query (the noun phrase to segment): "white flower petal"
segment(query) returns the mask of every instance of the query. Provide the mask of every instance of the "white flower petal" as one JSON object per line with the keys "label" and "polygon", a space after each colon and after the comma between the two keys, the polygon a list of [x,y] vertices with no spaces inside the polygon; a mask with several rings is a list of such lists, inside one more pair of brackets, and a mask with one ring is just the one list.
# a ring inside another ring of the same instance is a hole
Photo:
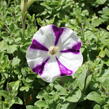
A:
{"label": "white flower petal", "polygon": [[48,25],[46,26],[41,27],[35,34],[34,33],[33,40],[39,41],[38,42],[40,43],[46,47],[48,48],[54,44],[55,39],[54,34],[52,29],[52,25]]}
{"label": "white flower petal", "polygon": [[81,53],[75,54],[70,52],[68,53],[62,53],[61,56],[58,57],[58,59],[63,65],[74,73],[76,72],[78,68],[82,65],[83,61],[83,57]]}
{"label": "white flower petal", "polygon": [[55,56],[54,58],[50,58],[49,60],[45,65],[43,73],[41,76],[42,79],[48,82],[53,82],[56,78],[60,77],[60,70],[57,62]]}
{"label": "white flower petal", "polygon": [[61,50],[65,50],[70,48],[79,42],[81,42],[79,38],[77,36],[75,32],[68,28],[65,28],[62,35],[61,36],[59,40],[58,45],[59,46]]}
{"label": "white flower petal", "polygon": [[27,50],[26,54],[26,58],[29,66],[32,68],[33,68],[37,65],[42,63],[45,59],[47,59],[48,56],[46,51],[35,50],[30,48],[30,46]]}

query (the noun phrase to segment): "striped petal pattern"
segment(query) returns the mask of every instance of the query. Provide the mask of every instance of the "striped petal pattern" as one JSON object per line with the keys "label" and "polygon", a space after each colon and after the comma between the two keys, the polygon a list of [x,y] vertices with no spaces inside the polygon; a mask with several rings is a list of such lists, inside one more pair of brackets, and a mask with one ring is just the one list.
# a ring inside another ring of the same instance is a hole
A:
{"label": "striped petal pattern", "polygon": [[47,82],[52,82],[57,78],[63,76],[70,76],[76,72],[78,68],[82,65],[83,59],[83,57],[80,50],[82,44],[80,39],[77,36],[75,32],[68,28],[62,27],[61,28],[57,27],[54,25],[48,25],[42,27],[34,34],[31,45],[28,48],[26,53],[26,57],[28,65],[29,65],[33,72],[37,73],[41,78]]}

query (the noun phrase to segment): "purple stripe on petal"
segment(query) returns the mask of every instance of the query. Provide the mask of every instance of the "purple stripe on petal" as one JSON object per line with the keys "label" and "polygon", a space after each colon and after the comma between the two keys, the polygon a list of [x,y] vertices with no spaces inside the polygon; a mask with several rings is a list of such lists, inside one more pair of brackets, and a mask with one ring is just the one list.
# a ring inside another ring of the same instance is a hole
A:
{"label": "purple stripe on petal", "polygon": [[82,42],[78,42],[78,43],[73,46],[73,47],[69,49],[59,51],[62,53],[66,53],[71,52],[75,54],[76,54],[80,53],[81,43]]}
{"label": "purple stripe on petal", "polygon": [[58,64],[61,74],[59,75],[64,76],[68,76],[72,75],[73,71],[70,70],[66,67],[59,61],[57,57],[56,58],[56,59],[58,63]]}
{"label": "purple stripe on petal", "polygon": [[81,47],[81,42],[79,42],[73,46],[72,49],[74,49],[79,50]]}
{"label": "purple stripe on petal", "polygon": [[55,37],[55,41],[54,45],[57,45],[58,42],[60,37],[64,30],[64,28],[60,27],[62,28],[59,28],[54,25],[52,25],[52,28],[56,38]]}
{"label": "purple stripe on petal", "polygon": [[49,58],[48,58],[40,64],[36,66],[36,67],[32,69],[33,71],[34,72],[38,73],[40,75],[43,73],[44,67],[47,62],[48,62]]}
{"label": "purple stripe on petal", "polygon": [[81,51],[72,49],[68,49],[66,50],[62,50],[61,53],[66,53],[70,52],[76,54],[81,53],[79,52]]}
{"label": "purple stripe on petal", "polygon": [[32,40],[32,45],[31,43],[30,48],[34,49],[38,49],[41,50],[48,51],[48,48],[47,48],[36,40]]}

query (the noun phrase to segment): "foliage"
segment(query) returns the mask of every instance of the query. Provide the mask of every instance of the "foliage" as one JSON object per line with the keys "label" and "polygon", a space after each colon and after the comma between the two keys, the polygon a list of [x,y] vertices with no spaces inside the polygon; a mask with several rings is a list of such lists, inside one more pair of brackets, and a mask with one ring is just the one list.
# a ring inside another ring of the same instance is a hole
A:
{"label": "foliage", "polygon": [[[22,21],[22,14],[20,8],[20,0],[1,0],[0,3],[0,105],[1,109],[62,109],[109,109],[109,1],[107,0],[37,0],[29,7],[24,19]],[[66,77],[60,78],[53,82],[49,84],[43,81],[35,74],[31,71],[26,62],[25,56],[27,47],[31,43],[31,39],[33,35],[38,29],[40,27],[44,25],[51,24],[53,23],[58,26],[65,26],[70,28],[76,31],[80,37],[83,43],[82,51],[84,58],[84,62],[81,68],[71,77]],[[25,24],[25,27],[22,25]]]}

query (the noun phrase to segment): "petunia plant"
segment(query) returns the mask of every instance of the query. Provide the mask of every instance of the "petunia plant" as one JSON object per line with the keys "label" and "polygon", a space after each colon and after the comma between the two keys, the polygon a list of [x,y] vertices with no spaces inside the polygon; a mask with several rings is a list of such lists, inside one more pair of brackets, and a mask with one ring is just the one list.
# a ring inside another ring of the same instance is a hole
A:
{"label": "petunia plant", "polygon": [[34,72],[38,74],[44,80],[48,82],[52,82],[55,79],[62,76],[70,76],[76,72],[77,70],[81,65],[83,61],[83,57],[80,50],[82,44],[80,39],[77,36],[75,32],[68,28],[62,27],[57,27],[54,25],[48,25],[40,28],[34,35],[32,40],[32,44],[28,47],[26,55],[28,65],[32,70]]}

